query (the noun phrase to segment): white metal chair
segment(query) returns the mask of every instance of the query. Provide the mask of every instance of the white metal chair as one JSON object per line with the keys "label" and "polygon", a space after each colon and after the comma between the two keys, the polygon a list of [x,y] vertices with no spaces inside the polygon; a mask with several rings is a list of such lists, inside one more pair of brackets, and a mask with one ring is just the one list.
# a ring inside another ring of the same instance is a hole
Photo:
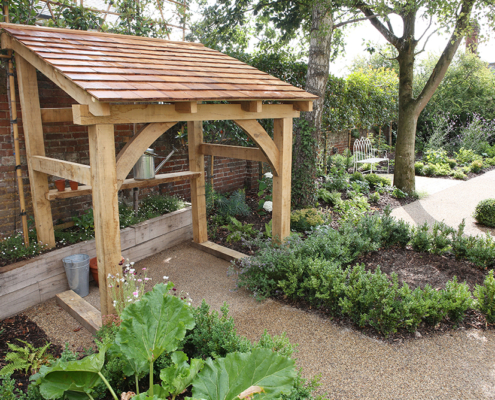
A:
{"label": "white metal chair", "polygon": [[[370,173],[373,173],[373,164],[387,161],[387,175],[389,172],[389,161],[386,150],[379,150],[372,147],[372,144],[369,138],[360,138],[355,141],[353,147],[354,171],[357,171],[358,164],[364,164],[369,163],[371,167]],[[383,153],[383,157],[378,157],[379,153]]]}

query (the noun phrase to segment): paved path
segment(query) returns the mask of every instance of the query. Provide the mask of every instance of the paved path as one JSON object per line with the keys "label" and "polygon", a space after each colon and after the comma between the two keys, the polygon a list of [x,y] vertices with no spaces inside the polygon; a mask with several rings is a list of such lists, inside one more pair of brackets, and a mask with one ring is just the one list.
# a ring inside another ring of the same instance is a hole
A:
{"label": "paved path", "polygon": [[[187,291],[197,307],[204,298],[214,309],[219,310],[224,301],[228,303],[239,333],[253,340],[258,339],[266,328],[271,335],[286,332],[292,343],[299,343],[299,351],[296,355],[298,366],[303,367],[303,375],[308,377],[322,373],[322,391],[328,392],[330,399],[375,399],[380,400],[397,399],[406,400],[443,399],[447,400],[495,399],[495,331],[463,330],[429,338],[421,338],[404,343],[391,345],[372,339],[354,331],[337,326],[331,321],[270,300],[261,303],[257,302],[244,290],[235,291],[235,284],[227,274],[229,263],[191,247],[187,244],[182,244],[136,263],[136,269],[146,267],[154,282],[162,281],[164,275],[169,276],[179,290]],[[60,330],[56,322],[70,317],[53,303],[46,302],[37,312],[33,309],[29,314],[46,330],[52,341],[56,341]],[[88,299],[98,307],[97,293],[93,293]],[[64,325],[64,331],[68,330],[71,325]],[[81,346],[80,342],[75,341],[74,346]]]}
{"label": "paved path", "polygon": [[468,181],[460,181],[437,178],[416,177],[416,187],[418,192],[428,192],[427,196],[422,199],[392,211],[392,215],[415,225],[427,222],[431,225],[436,221],[442,221],[456,229],[464,218],[466,223],[465,234],[478,235],[488,231],[494,236],[495,230],[478,225],[472,216],[476,206],[481,200],[488,198],[495,198],[495,169]]}

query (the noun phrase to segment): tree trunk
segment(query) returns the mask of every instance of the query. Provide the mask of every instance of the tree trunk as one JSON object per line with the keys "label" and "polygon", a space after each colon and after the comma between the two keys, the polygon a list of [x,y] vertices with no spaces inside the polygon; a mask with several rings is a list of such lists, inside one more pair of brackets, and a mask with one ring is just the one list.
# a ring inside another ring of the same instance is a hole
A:
{"label": "tree trunk", "polygon": [[293,179],[292,202],[295,207],[301,207],[314,204],[316,200],[316,181],[318,153],[318,148],[321,142],[321,128],[324,102],[329,73],[330,52],[333,28],[334,24],[331,5],[331,1],[325,0],[315,0],[312,13],[312,21],[306,87],[306,91],[320,97],[314,102],[313,112],[302,113],[303,121],[299,121],[294,129],[295,141],[293,148],[293,166],[292,175]]}
{"label": "tree trunk", "polygon": [[415,171],[414,167],[415,153],[415,142],[417,121],[419,113],[416,112],[417,107],[413,95],[413,87],[415,52],[417,42],[414,38],[416,12],[412,12],[408,15],[403,16],[404,26],[404,36],[397,48],[399,52],[398,60],[399,64],[399,110],[395,161],[394,176],[394,185],[411,195],[415,189]]}

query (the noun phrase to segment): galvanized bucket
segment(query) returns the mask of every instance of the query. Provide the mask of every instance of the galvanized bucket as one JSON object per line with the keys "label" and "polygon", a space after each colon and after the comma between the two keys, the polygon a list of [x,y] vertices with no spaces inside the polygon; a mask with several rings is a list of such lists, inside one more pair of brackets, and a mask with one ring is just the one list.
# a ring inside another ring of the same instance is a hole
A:
{"label": "galvanized bucket", "polygon": [[89,265],[90,257],[85,254],[76,254],[63,258],[63,263],[66,273],[70,289],[72,290],[80,296],[83,297],[87,296],[89,293]]}

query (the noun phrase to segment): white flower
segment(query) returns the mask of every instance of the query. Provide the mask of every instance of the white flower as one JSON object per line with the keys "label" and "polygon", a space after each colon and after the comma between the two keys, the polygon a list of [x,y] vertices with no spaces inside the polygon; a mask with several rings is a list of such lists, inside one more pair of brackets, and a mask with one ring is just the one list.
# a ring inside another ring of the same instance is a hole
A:
{"label": "white flower", "polygon": [[165,280],[168,280],[170,278],[167,276],[163,276],[164,281]]}
{"label": "white flower", "polygon": [[273,178],[273,174],[270,172],[268,172],[263,175],[267,178],[273,179],[271,178]]}
{"label": "white flower", "polygon": [[130,269],[129,271],[130,273],[134,273],[135,271],[135,269]]}
{"label": "white flower", "polygon": [[270,201],[266,201],[263,205],[263,209],[269,212],[272,212],[273,203]]}
{"label": "white flower", "polygon": [[117,302],[115,299],[113,302],[113,306],[116,307],[117,306]]}

